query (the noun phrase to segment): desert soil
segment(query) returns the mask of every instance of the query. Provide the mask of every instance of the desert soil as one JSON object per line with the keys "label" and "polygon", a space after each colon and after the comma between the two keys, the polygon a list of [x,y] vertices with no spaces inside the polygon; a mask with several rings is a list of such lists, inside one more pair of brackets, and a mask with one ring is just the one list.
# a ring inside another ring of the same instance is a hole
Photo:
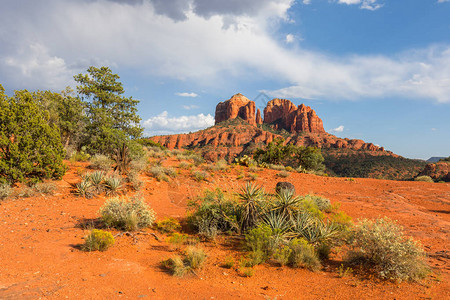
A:
{"label": "desert soil", "polygon": [[[279,178],[275,170],[260,170],[255,182],[273,193],[277,181],[291,181],[295,186],[298,194],[312,193],[326,197],[333,203],[341,203],[340,208],[354,219],[388,217],[397,220],[404,228],[406,233],[421,242],[428,255],[428,260],[433,273],[420,283],[404,283],[387,282],[352,273],[340,279],[337,269],[342,262],[340,253],[333,254],[330,261],[318,272],[266,264],[257,266],[253,277],[241,277],[235,268],[225,269],[220,266],[226,257],[232,255],[237,261],[243,255],[235,239],[220,237],[214,242],[203,242],[199,245],[208,253],[207,265],[196,274],[180,278],[174,277],[161,268],[160,261],[176,254],[164,235],[147,228],[144,233],[155,233],[160,237],[160,241],[147,234],[117,237],[115,245],[104,252],[84,252],[79,249],[87,232],[86,227],[98,218],[98,210],[104,204],[106,197],[100,196],[89,199],[78,197],[71,193],[71,183],[79,182],[86,163],[68,163],[70,168],[62,181],[56,181],[58,188],[53,195],[37,195],[27,198],[13,198],[0,202],[0,299],[134,299],[138,298],[149,299],[450,299],[449,233],[450,229],[450,184],[362,179],[329,178],[312,175],[293,173],[286,179]],[[145,174],[140,177],[146,183],[141,192],[147,202],[157,213],[158,219],[170,216],[183,220],[187,213],[187,202],[202,194],[202,190],[218,188],[230,192],[236,192],[245,184],[245,178],[238,180],[238,174],[248,174],[248,168],[235,166],[226,171],[217,171],[206,181],[196,182],[190,174],[191,170],[179,169],[180,174],[169,182],[159,182]],[[165,163],[177,166],[178,162],[170,160]]]}

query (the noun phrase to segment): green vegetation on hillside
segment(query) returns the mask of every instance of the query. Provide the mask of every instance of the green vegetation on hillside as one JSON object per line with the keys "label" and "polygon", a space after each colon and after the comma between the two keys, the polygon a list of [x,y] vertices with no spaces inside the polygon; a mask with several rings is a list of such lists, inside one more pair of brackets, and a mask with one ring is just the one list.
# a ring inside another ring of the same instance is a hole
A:
{"label": "green vegetation on hillside", "polygon": [[283,145],[284,141],[283,139],[279,139],[268,143],[265,149],[258,148],[254,154],[254,159],[260,163],[273,164],[279,164],[296,168],[301,167],[304,169],[318,171],[325,169],[322,163],[324,159],[321,153],[321,150],[315,147],[305,147],[301,146],[299,147],[292,144]]}
{"label": "green vegetation on hillside", "polygon": [[323,150],[323,154],[325,159],[324,163],[328,171],[332,174],[343,177],[359,177],[368,178],[366,177],[402,180],[410,180],[416,176],[425,166],[426,162],[422,161],[386,155],[376,156],[360,151],[362,152],[335,153],[331,151]]}

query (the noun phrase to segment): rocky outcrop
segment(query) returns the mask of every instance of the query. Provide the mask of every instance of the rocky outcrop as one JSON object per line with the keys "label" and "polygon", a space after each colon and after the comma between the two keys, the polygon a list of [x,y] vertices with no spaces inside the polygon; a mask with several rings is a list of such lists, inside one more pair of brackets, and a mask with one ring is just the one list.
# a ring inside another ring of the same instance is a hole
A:
{"label": "rocky outcrop", "polygon": [[260,109],[258,107],[256,117],[256,124],[259,125],[263,124],[263,121],[261,115]]}
{"label": "rocky outcrop", "polygon": [[239,93],[230,98],[230,99],[220,103],[216,106],[215,119],[215,125],[223,121],[234,119],[238,117],[251,125],[256,125],[255,112],[255,103],[244,96]]}
{"label": "rocky outcrop", "polygon": [[269,101],[264,111],[264,123],[271,124],[278,130],[284,129],[292,133],[297,132],[325,133],[322,120],[317,115],[314,110],[309,107],[302,104],[298,107],[290,101],[286,99],[274,99]]}
{"label": "rocky outcrop", "polygon": [[450,182],[450,162],[436,162],[438,163],[427,164],[424,169],[424,170],[420,172],[418,176],[424,176],[422,175],[430,176],[433,180],[438,181],[443,181]]}

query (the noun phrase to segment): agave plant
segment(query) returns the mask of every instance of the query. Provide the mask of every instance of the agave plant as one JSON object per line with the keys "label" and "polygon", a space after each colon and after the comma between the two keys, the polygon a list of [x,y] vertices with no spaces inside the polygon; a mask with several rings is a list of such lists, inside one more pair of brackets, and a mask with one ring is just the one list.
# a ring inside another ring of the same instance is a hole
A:
{"label": "agave plant", "polygon": [[91,198],[93,195],[93,187],[90,181],[88,180],[83,180],[79,183],[76,183],[74,187],[75,189],[75,194],[87,198]]}
{"label": "agave plant", "polygon": [[105,186],[107,190],[107,194],[111,194],[114,195],[118,193],[122,188],[122,178],[118,176],[110,176],[105,178]]}
{"label": "agave plant", "polygon": [[244,231],[247,229],[255,227],[258,224],[260,217],[263,213],[265,209],[264,204],[265,194],[262,188],[247,182],[245,186],[241,189],[241,193],[239,193],[239,198],[244,201],[241,205],[241,230]]}
{"label": "agave plant", "polygon": [[103,185],[102,185],[105,178],[105,173],[102,171],[98,171],[91,173],[89,176],[89,180],[95,190],[99,193],[102,191],[103,187]]}

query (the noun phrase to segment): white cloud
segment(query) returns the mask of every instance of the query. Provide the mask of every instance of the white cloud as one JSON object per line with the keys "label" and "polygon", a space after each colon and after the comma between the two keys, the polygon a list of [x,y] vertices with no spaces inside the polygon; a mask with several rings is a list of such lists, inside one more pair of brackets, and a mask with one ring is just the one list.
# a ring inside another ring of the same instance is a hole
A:
{"label": "white cloud", "polygon": [[201,114],[188,116],[170,117],[167,111],[165,111],[160,114],[154,117],[150,118],[143,122],[144,132],[147,135],[159,135],[163,134],[186,133],[191,131],[195,131],[209,127],[214,125],[214,117],[209,114],[207,115]]}
{"label": "white cloud", "polygon": [[285,38],[286,43],[290,43],[294,42],[294,35],[290,34],[287,34]]}
{"label": "white cloud", "polygon": [[303,0],[303,4],[307,5],[311,4],[311,0]]}
{"label": "white cloud", "polygon": [[438,3],[450,2],[450,0],[438,0]]}
{"label": "white cloud", "polygon": [[183,105],[183,108],[187,110],[190,110],[199,108],[199,106],[197,105]]}
{"label": "white cloud", "polygon": [[372,10],[376,10],[382,7],[383,5],[376,2],[379,0],[338,0],[338,3],[342,4],[351,5],[359,5],[360,3],[360,8],[363,9]]}
{"label": "white cloud", "polygon": [[180,93],[176,93],[175,95],[183,97],[198,97],[198,94],[191,92],[192,93],[186,92],[182,92]]}
{"label": "white cloud", "polygon": [[330,130],[330,132],[336,132],[340,133],[344,131],[344,127],[345,126],[341,125],[336,128]]}
{"label": "white cloud", "polygon": [[[298,47],[288,47],[272,35],[277,22],[289,21],[287,13],[294,0],[230,1],[188,0],[188,6],[177,6],[182,0],[167,1],[159,0],[129,0],[127,5],[120,1],[90,0],[77,1],[61,0],[23,1],[7,1],[0,12],[0,28],[11,28],[0,32],[0,76],[6,89],[38,88],[43,89],[53,88],[62,89],[67,85],[73,85],[72,75],[85,71],[89,65],[107,65],[133,69],[137,76],[148,76],[187,80],[209,87],[221,86],[224,81],[238,80],[244,76],[260,74],[266,79],[285,84],[282,88],[268,92],[272,96],[288,98],[354,99],[397,97],[421,99],[450,103],[450,45],[444,45],[409,51],[390,56],[362,55],[332,56]],[[361,0],[357,5],[376,5],[375,1]],[[349,3],[357,0],[341,0]]]}

